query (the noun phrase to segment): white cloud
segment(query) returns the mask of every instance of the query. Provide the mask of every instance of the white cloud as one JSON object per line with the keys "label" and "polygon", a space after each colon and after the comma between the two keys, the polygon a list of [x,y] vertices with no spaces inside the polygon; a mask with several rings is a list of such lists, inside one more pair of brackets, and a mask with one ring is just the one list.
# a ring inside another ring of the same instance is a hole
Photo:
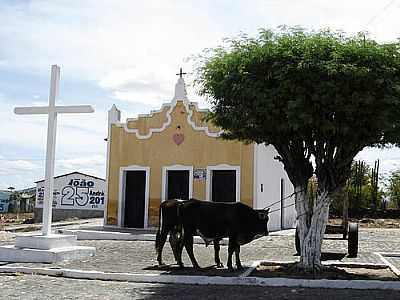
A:
{"label": "white cloud", "polygon": [[[288,0],[220,1],[116,1],[94,0],[77,1],[63,0],[58,1],[38,0],[0,3],[0,38],[3,46],[0,52],[0,69],[19,74],[24,73],[48,79],[49,66],[57,62],[62,68],[61,80],[83,83],[90,81],[109,94],[112,98],[132,104],[132,108],[122,113],[124,117],[134,117],[133,113],[148,113],[148,107],[159,108],[162,102],[172,99],[177,78],[175,74],[181,66],[188,73],[193,71],[193,64],[184,59],[200,52],[204,49],[214,47],[221,43],[223,38],[235,36],[241,32],[255,34],[260,27],[274,28],[279,25],[302,25],[307,28],[331,27],[353,33],[366,29],[370,31],[373,37],[381,41],[399,38],[400,18],[400,3],[396,2],[384,12],[386,2],[358,0],[350,1],[313,0],[293,1]],[[71,157],[79,159],[99,155],[97,162],[93,161],[93,172],[105,173],[100,163],[100,157],[104,157],[106,144],[103,140],[106,136],[107,122],[107,110],[112,103],[98,103],[104,108],[91,115],[60,116],[58,122],[57,157],[63,159]],[[47,116],[15,116],[10,105],[0,102],[0,141],[8,147],[29,147],[33,154],[44,154],[47,125]],[[393,158],[389,152],[364,152],[359,157],[367,157],[372,164],[376,157],[382,157],[382,169],[395,166],[398,156]],[[69,170],[71,166],[85,168],[85,163],[64,160],[58,164],[59,171]],[[209,106],[207,102],[195,94],[193,88],[188,87],[189,100],[200,102],[200,108]],[[33,95],[34,105],[47,105],[47,95]],[[43,177],[42,161],[36,171],[30,169],[30,177]],[[15,182],[26,183],[26,176],[14,176]],[[192,79],[187,75],[187,83]],[[9,182],[3,178],[0,182]]]}
{"label": "white cloud", "polygon": [[[7,67],[17,70],[34,73],[39,71],[47,74],[49,65],[56,63],[60,64],[65,77],[99,82],[99,86],[109,91],[111,96],[119,100],[160,106],[162,99],[170,99],[175,81],[175,74],[180,66],[187,66],[189,71],[193,66],[184,62],[186,57],[199,53],[205,48],[214,47],[220,43],[224,37],[230,37],[243,32],[254,34],[261,27],[275,27],[282,24],[293,25],[303,25],[310,28],[333,27],[354,33],[366,29],[372,32],[373,37],[383,40],[398,38],[400,22],[397,16],[400,11],[399,4],[393,5],[390,9],[383,11],[385,4],[374,1],[316,0],[294,1],[266,1],[260,0],[249,3],[239,2],[190,1],[186,2],[164,1],[122,1],[114,2],[93,0],[81,1],[47,1],[43,0],[4,5],[0,11],[1,26],[0,37],[7,46],[1,50],[0,62],[7,62]],[[374,15],[378,16],[365,28]]]}
{"label": "white cloud", "polygon": [[105,178],[105,172],[106,160],[105,156],[99,155],[95,155],[91,156],[86,156],[77,158],[67,159],[61,159],[56,162],[56,167],[58,171],[58,174],[62,174],[77,171],[91,175],[100,176]]}
{"label": "white cloud", "polygon": [[3,157],[0,161],[1,165],[0,172],[0,189],[7,189],[10,185],[18,189],[34,186],[34,179],[44,175],[40,175],[44,169],[44,163],[39,160],[32,161],[24,160],[7,160]]}
{"label": "white cloud", "polygon": [[25,160],[17,160],[5,161],[3,158],[2,163],[2,170],[0,170],[0,173],[6,174],[10,172],[16,171],[18,172],[35,170],[38,166],[38,165],[29,161]]}
{"label": "white cloud", "polygon": [[[33,106],[47,106],[49,105],[48,102],[44,101],[37,101],[37,100],[33,102],[32,105]],[[36,99],[39,99],[40,96],[37,95],[32,98]]]}
{"label": "white cloud", "polygon": [[136,68],[129,68],[125,69],[120,69],[111,72],[102,79],[99,83],[101,87],[111,92],[113,98],[120,100],[136,103],[141,103],[154,106],[158,105],[168,97],[171,97],[171,88],[168,84],[166,78],[163,78],[154,72],[150,72]]}
{"label": "white cloud", "polygon": [[[38,115],[34,116],[17,116],[12,111],[12,106],[0,102],[0,120],[7,130],[0,130],[1,152],[0,159],[0,189],[7,188],[7,185],[12,185],[18,188],[24,188],[28,186],[32,186],[34,181],[43,179],[44,175],[47,127],[47,117]],[[58,121],[56,149],[56,163],[55,174],[61,174],[73,171],[80,171],[99,176],[105,176],[105,163],[106,143],[104,139],[107,134],[107,112],[98,110],[95,114],[59,116]],[[103,157],[101,165],[99,157]],[[88,163],[84,165],[84,157]],[[45,103],[35,103],[40,106]],[[26,154],[19,154],[22,150]],[[16,154],[11,154],[14,149]],[[5,154],[6,149],[8,154]]]}

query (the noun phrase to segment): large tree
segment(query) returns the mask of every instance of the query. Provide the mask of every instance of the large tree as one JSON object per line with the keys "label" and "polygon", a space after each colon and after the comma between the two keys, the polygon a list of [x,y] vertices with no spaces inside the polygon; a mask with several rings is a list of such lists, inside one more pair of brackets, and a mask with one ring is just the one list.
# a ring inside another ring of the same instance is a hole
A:
{"label": "large tree", "polygon": [[[398,143],[400,134],[400,47],[398,43],[380,44],[361,35],[350,38],[340,32],[323,31],[311,32],[299,29],[282,28],[278,31],[262,30],[257,38],[241,37],[228,41],[226,45],[208,50],[201,56],[197,82],[201,94],[207,96],[212,106],[210,119],[225,130],[224,138],[274,145],[295,190],[297,220],[301,244],[301,258],[299,266],[307,270],[321,270],[321,246],[328,216],[329,205],[337,192],[343,187],[350,172],[353,159],[364,147]],[[307,200],[307,182],[315,174],[318,181],[317,197],[312,203]]]}

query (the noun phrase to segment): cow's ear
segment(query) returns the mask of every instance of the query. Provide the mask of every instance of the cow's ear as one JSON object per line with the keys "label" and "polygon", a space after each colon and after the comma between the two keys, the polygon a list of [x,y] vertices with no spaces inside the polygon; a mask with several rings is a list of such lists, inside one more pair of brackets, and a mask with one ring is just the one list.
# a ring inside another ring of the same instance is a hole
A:
{"label": "cow's ear", "polygon": [[266,214],[269,214],[270,208],[269,208],[265,210]]}

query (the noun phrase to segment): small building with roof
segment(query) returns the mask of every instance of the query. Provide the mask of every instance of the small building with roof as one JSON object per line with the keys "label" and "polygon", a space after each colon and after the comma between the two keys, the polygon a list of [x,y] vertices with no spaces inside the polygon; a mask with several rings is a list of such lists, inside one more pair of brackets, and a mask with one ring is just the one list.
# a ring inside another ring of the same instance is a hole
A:
{"label": "small building with roof", "polygon": [[1,190],[0,191],[0,213],[7,213],[9,209],[10,200],[10,196],[12,193],[11,191]]}
{"label": "small building with roof", "polygon": [[[106,188],[105,179],[79,172],[73,172],[54,177],[53,205],[52,220],[55,221],[64,220],[70,218],[86,218],[103,217],[106,200]],[[35,222],[41,222],[43,213],[44,187],[45,180],[36,181],[36,195],[34,215]]]}
{"label": "small building with roof", "polygon": [[269,230],[277,230],[293,227],[296,218],[294,204],[294,198],[289,195],[294,191],[281,162],[273,158],[278,155],[274,147],[261,144],[246,144],[241,142],[224,140],[220,137],[222,130],[204,119],[209,110],[199,109],[196,103],[190,102],[187,96],[185,83],[181,73],[175,88],[175,93],[171,102],[163,104],[160,110],[121,122],[121,112],[113,105],[108,114],[107,163],[107,199],[104,220],[105,226],[121,228],[145,228],[158,226],[159,206],[162,201],[173,198],[182,199],[194,198],[206,201],[225,202],[239,201],[256,209],[271,207]]}

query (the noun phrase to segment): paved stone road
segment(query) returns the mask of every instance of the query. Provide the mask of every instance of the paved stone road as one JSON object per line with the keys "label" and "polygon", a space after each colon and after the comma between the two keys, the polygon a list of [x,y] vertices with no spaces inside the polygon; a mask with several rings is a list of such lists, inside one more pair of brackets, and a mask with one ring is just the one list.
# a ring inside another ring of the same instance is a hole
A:
{"label": "paved stone road", "polygon": [[[363,291],[308,289],[217,286],[198,286],[130,283],[89,280],[82,280],[29,275],[14,276],[10,275],[0,275],[0,299],[162,299],[219,299],[226,297],[237,299],[315,299],[400,299],[400,292],[388,291]],[[98,249],[96,256],[85,260],[45,264],[12,263],[8,266],[24,266],[54,268],[64,268],[110,272],[204,275],[234,276],[241,274],[238,272],[231,273],[224,269],[209,268],[199,271],[193,269],[185,252],[183,257],[185,265],[190,267],[180,270],[172,268],[161,270],[156,267],[156,256],[153,242],[143,241],[80,241],[79,244],[94,246]],[[360,229],[359,257],[355,258],[346,258],[347,241],[338,239],[341,236],[331,236],[323,242],[324,259],[345,261],[378,263],[382,262],[372,253],[378,251],[391,252],[400,251],[400,229]],[[257,240],[241,248],[241,258],[245,265],[249,265],[256,260],[293,260],[298,258],[294,254],[294,237],[270,235]],[[195,245],[195,254],[201,266],[205,267],[214,265],[213,246]],[[165,263],[174,263],[172,252],[167,244],[164,251],[163,255]],[[221,246],[221,259],[225,264],[227,259],[227,246]],[[7,239],[0,241],[0,244],[13,244],[13,236],[7,234]],[[400,258],[392,258],[391,262],[400,265]]]}
{"label": "paved stone road", "polygon": [[168,299],[174,300],[215,299],[263,299],[286,300],[334,300],[338,299],[363,300],[391,300],[400,299],[400,291],[354,290],[316,289],[268,287],[236,286],[205,286],[172,284],[151,284],[72,279],[30,275],[6,276],[0,275],[0,299],[47,300],[65,299],[94,300],[108,300],[147,299],[151,300]]}
{"label": "paved stone road", "polygon": [[[51,264],[30,264],[24,263],[8,265],[13,266],[35,266],[59,268],[64,268],[110,272],[151,273],[174,274],[185,274],[231,276],[235,274],[226,273],[226,269],[218,269],[212,268],[200,271],[192,270],[190,261],[184,251],[183,258],[184,264],[189,267],[182,270],[171,269],[159,270],[156,265],[156,255],[153,242],[145,241],[79,241],[80,245],[95,246],[97,250],[96,256],[79,261],[70,261]],[[400,250],[400,229],[361,229],[359,237],[359,254],[357,258],[350,258],[346,257],[347,247],[347,241],[339,239],[340,235],[331,235],[323,241],[323,258],[327,260],[338,260],[344,262],[355,262],[382,263],[373,252],[379,251],[392,252]],[[296,260],[293,236],[281,236],[271,235],[254,241],[242,247],[240,256],[244,265],[249,265],[256,260]],[[194,245],[195,256],[202,267],[209,267],[214,265],[214,257],[212,245],[206,248],[203,244]],[[168,242],[163,250],[163,256],[165,263],[170,264],[175,263]],[[221,246],[220,258],[225,265],[227,259],[227,246]]]}

